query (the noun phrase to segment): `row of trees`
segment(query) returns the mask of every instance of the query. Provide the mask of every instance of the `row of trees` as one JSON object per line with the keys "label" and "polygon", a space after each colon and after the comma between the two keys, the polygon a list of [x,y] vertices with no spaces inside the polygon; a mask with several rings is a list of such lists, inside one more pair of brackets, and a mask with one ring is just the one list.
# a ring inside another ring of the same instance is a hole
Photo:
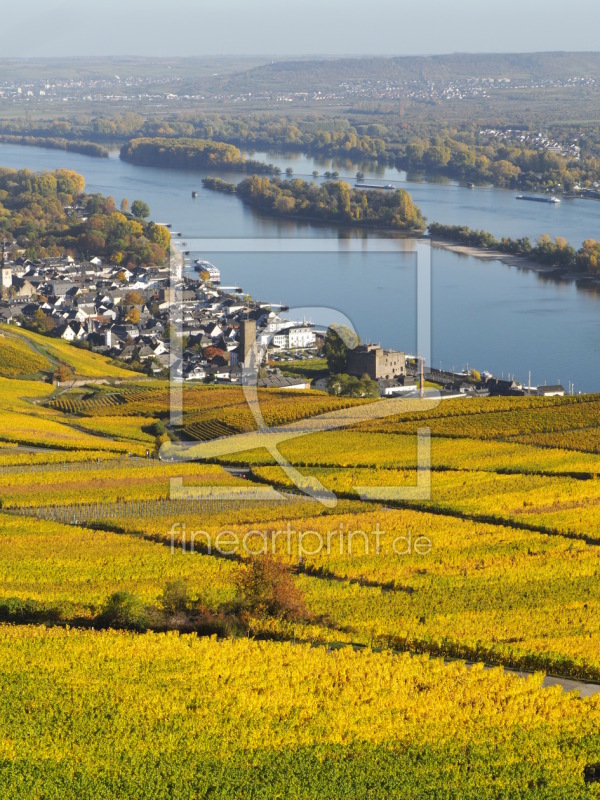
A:
{"label": "row of trees", "polygon": [[309,621],[311,616],[307,609],[303,594],[296,584],[288,567],[273,557],[265,555],[248,559],[236,579],[236,593],[234,599],[217,610],[210,609],[200,598],[195,598],[184,580],[178,580],[167,583],[157,605],[149,606],[131,593],[122,591],[115,593],[108,598],[95,621],[99,627],[145,631],[149,629],[195,631],[201,634],[238,635],[250,627],[253,619],[267,619],[272,618],[290,621]]}
{"label": "row of trees", "polygon": [[76,140],[72,141],[62,138],[45,137],[23,136],[4,134],[0,134],[0,142],[13,144],[17,144],[31,146],[36,146],[73,152],[96,157],[109,157],[109,150],[99,144],[92,142]]}
{"label": "row of trees", "polygon": [[216,191],[228,194],[235,194],[237,191],[237,186],[234,184],[217,177],[203,177],[202,182],[204,188],[214,191]]}
{"label": "row of trees", "polygon": [[600,274],[600,242],[590,239],[586,240],[578,251],[563,237],[552,238],[546,234],[541,235],[533,245],[528,237],[516,239],[505,237],[499,240],[486,230],[474,230],[464,226],[455,226],[430,223],[429,228],[431,236],[474,247],[478,247],[510,254],[521,255],[539,263],[571,271],[577,271],[595,275]]}
{"label": "row of trees", "polygon": [[510,146],[501,142],[467,143],[447,134],[433,136],[429,138],[414,138],[405,146],[403,154],[399,154],[397,162],[404,169],[444,175],[465,180],[488,182],[500,187],[529,189],[544,188],[570,191],[578,180],[583,180],[581,165],[553,152]]}
{"label": "row of trees", "polygon": [[391,228],[403,231],[422,231],[425,227],[425,221],[409,194],[402,189],[395,192],[358,190],[341,181],[330,181],[319,185],[298,179],[287,180],[262,178],[256,175],[242,181],[237,188],[238,195],[246,202],[276,215],[306,218],[319,221]]}

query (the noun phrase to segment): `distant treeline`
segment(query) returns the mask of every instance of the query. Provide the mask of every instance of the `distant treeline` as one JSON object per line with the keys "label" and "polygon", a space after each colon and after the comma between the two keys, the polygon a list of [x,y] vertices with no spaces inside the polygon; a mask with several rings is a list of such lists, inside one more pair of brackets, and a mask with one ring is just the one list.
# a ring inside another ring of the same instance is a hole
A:
{"label": "distant treeline", "polygon": [[227,170],[267,173],[280,173],[279,168],[245,158],[237,147],[229,144],[201,139],[182,138],[170,139],[162,138],[145,138],[133,139],[121,148],[120,155],[123,160],[138,164],[175,168],[200,169],[214,167]]}
{"label": "distant treeline", "polygon": [[486,230],[474,230],[464,226],[443,225],[438,223],[431,223],[428,228],[432,237],[470,246],[511,254],[520,255],[539,263],[571,271],[577,271],[595,275],[600,273],[600,242],[590,239],[586,240],[580,250],[575,250],[563,237],[557,237],[553,240],[546,234],[541,235],[534,246],[528,237],[513,239],[506,237],[499,240]]}
{"label": "distant treeline", "polygon": [[431,176],[444,176],[460,180],[530,191],[541,190],[565,192],[593,190],[600,177],[600,124],[549,123],[544,130],[550,139],[571,144],[577,142],[581,152],[555,151],[528,143],[527,126],[513,130],[508,137],[487,132],[481,122],[407,122],[402,114],[373,112],[350,112],[344,117],[308,113],[297,116],[260,112],[242,114],[182,113],[163,118],[146,118],[133,113],[104,117],[43,120],[0,120],[0,135],[23,136],[72,142],[123,145],[124,158],[140,163],[176,167],[200,167],[215,166],[252,172],[277,174],[276,168],[244,159],[240,150],[280,150],[336,159],[336,166],[351,170],[354,165],[389,165]]}
{"label": "distant treeline", "polygon": [[353,225],[388,228],[401,231],[422,231],[425,227],[425,221],[409,194],[403,190],[393,192],[356,190],[342,181],[330,181],[320,184],[306,182],[300,179],[282,180],[278,178],[265,178],[255,175],[242,181],[237,187],[219,179],[206,179],[203,184],[206,188],[229,193],[236,192],[244,202],[278,216],[300,218],[316,221]]}
{"label": "distant treeline", "polygon": [[68,151],[96,157],[109,157],[109,151],[107,148],[95,143],[86,141],[69,141],[65,139],[27,136],[21,136],[5,134],[0,134],[0,142],[30,146],[34,146]]}

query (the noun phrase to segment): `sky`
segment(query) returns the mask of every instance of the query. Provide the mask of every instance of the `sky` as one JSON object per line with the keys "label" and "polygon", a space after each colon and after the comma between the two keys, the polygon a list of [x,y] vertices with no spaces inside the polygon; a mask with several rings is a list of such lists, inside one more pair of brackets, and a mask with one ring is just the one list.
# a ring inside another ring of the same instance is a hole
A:
{"label": "sky", "polygon": [[405,55],[462,52],[524,52],[556,50],[599,50],[600,4],[592,0],[412,0],[225,0],[21,0],[4,0],[2,11],[3,44],[2,57],[138,55],[163,56],[248,55]]}

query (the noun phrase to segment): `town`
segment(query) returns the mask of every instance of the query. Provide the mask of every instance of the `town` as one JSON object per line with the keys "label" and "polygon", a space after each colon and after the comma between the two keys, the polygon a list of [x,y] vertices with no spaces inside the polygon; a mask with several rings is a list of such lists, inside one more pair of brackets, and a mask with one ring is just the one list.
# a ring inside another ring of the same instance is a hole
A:
{"label": "town", "polygon": [[[220,271],[207,262],[198,260],[197,278],[183,276],[184,258],[175,248],[174,265],[126,267],[104,263],[96,256],[85,262],[68,256],[28,260],[23,254],[10,262],[2,252],[0,322],[18,325],[101,354],[151,377],[185,381],[240,383],[256,381],[260,388],[295,389],[314,389],[339,393],[339,386],[332,385],[332,371],[310,378],[301,370],[285,371],[286,363],[310,362],[321,356],[327,332],[316,328],[310,321],[285,319],[272,303],[253,300],[238,287],[220,287]],[[563,396],[566,390],[560,385],[534,387],[474,370],[451,372],[425,365],[420,357],[366,342],[349,351],[343,372],[358,379],[367,378],[378,384],[380,396],[408,396],[434,389],[444,399],[507,395]],[[70,384],[75,377],[63,371],[53,377],[56,383]],[[255,344],[261,363],[249,358]]]}

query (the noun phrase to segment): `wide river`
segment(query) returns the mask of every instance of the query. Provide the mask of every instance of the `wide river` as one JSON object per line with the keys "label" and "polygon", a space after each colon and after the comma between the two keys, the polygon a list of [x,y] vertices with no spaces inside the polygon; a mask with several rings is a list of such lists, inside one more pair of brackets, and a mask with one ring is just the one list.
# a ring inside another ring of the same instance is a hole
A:
{"label": "wide river", "polygon": [[[238,285],[255,298],[296,307],[328,307],[348,316],[364,341],[373,341],[411,353],[416,351],[416,263],[414,242],[401,239],[391,245],[393,252],[376,252],[376,244],[387,236],[271,219],[243,206],[238,198],[202,190],[202,172],[174,171],[126,164],[115,155],[106,160],[46,149],[0,144],[0,166],[36,170],[66,167],[84,174],[88,191],[112,195],[118,203],[124,198],[146,200],[156,221],[169,222],[193,251],[192,256],[207,258],[220,267],[224,285]],[[573,282],[555,282],[535,273],[434,248],[432,252],[431,318],[432,322],[431,363],[446,368],[474,367],[527,382],[529,370],[533,384],[573,381],[576,391],[600,391],[600,290],[578,288]],[[423,182],[390,168],[375,173],[361,166],[367,177],[408,189],[428,220],[488,229],[496,235],[537,237],[542,233],[564,236],[577,247],[586,238],[600,239],[600,202],[567,199],[559,205],[517,202],[514,192],[485,188],[469,189],[452,182]],[[259,159],[292,168],[297,178],[337,168],[341,177],[353,178],[358,167],[299,156],[268,154],[252,154]],[[309,240],[315,252],[302,252],[302,240]],[[219,240],[212,250],[197,239]],[[227,240],[246,239],[241,249],[234,241],[229,252]],[[224,172],[221,176],[234,182],[242,176]],[[198,190],[198,199],[192,199],[191,191]],[[252,244],[256,239],[275,241]],[[320,248],[315,238],[326,240]],[[315,321],[323,321],[315,311]]]}

